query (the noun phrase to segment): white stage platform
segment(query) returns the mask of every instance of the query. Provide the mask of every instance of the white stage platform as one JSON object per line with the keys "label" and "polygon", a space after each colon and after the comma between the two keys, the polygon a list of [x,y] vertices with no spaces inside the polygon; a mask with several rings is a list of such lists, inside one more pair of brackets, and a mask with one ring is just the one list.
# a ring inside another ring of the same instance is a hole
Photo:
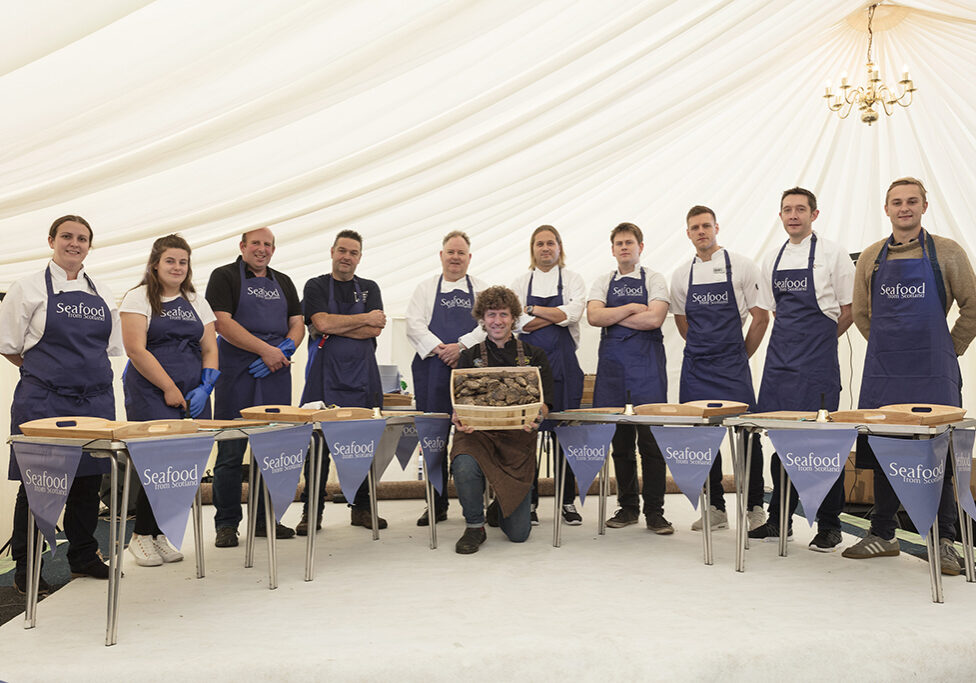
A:
{"label": "white stage platform", "polygon": [[[117,646],[103,646],[107,583],[78,579],[40,603],[37,629],[24,630],[21,616],[0,627],[0,679],[8,681],[266,681],[729,680],[971,680],[976,671],[976,640],[973,636],[976,587],[960,577],[944,577],[945,604],[932,604],[925,562],[907,555],[861,562],[809,551],[806,546],[813,534],[798,517],[789,558],[778,558],[775,543],[753,543],[744,573],[734,573],[733,529],[715,532],[715,566],[702,564],[701,535],[689,530],[697,515],[682,495],[668,495],[665,512],[678,531],[671,537],[654,536],[641,524],[596,535],[596,495],[582,509],[584,527],[564,527],[562,548],[551,547],[551,499],[542,499],[542,522],[525,545],[509,544],[498,529],[489,529],[488,541],[475,556],[457,556],[452,547],[464,529],[458,505],[453,500],[448,522],[438,525],[440,548],[429,550],[426,529],[414,526],[422,501],[380,501],[380,512],[391,524],[375,543],[366,529],[350,526],[346,507],[327,504],[324,530],[319,534],[316,581],[303,582],[304,538],[278,542],[279,589],[268,591],[266,549],[258,543],[254,569],[243,569],[243,548],[214,549],[211,506],[206,508],[207,577],[196,580],[189,529],[184,562],[156,568],[140,568],[126,555]],[[283,520],[293,525],[301,515],[294,504]]]}

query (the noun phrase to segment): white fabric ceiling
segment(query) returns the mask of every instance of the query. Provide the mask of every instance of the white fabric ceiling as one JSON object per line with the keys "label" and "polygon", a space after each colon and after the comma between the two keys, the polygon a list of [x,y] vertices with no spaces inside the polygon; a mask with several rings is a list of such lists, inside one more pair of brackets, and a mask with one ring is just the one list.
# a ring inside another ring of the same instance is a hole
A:
{"label": "white fabric ceiling", "polygon": [[0,229],[11,239],[0,260],[0,288],[40,267],[49,255],[45,234],[54,216],[76,212],[90,219],[96,234],[88,270],[108,280],[118,296],[139,281],[152,238],[178,230],[193,244],[197,286],[204,286],[210,270],[236,256],[236,236],[249,227],[271,225],[280,244],[273,263],[298,284],[329,269],[328,247],[336,230],[353,226],[366,236],[360,274],[380,281],[388,314],[402,315],[415,282],[436,270],[441,235],[464,228],[474,238],[472,272],[492,282],[508,283],[526,267],[529,231],[544,222],[563,231],[569,263],[588,280],[611,267],[607,231],[619,221],[631,220],[646,230],[645,264],[666,274],[692,254],[683,232],[686,208],[702,202],[716,209],[725,246],[756,257],[785,238],[776,215],[780,190],[798,183],[815,189],[822,203],[818,231],[856,251],[889,231],[880,206],[889,179],[908,174],[924,177],[931,191],[927,226],[975,251],[976,91],[969,87],[976,64],[976,4],[959,0],[909,0],[904,18],[875,37],[875,58],[889,83],[909,64],[919,90],[915,105],[868,128],[853,116],[843,122],[825,110],[823,84],[845,70],[862,82],[867,35],[846,19],[867,4],[856,0],[806,2],[743,0],[568,2],[561,0],[302,2],[46,0],[0,6]]}

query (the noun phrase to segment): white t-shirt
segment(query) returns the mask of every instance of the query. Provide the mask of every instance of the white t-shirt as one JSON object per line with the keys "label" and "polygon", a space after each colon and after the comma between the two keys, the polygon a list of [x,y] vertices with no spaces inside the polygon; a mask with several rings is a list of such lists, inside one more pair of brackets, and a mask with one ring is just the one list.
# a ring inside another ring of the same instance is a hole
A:
{"label": "white t-shirt", "polygon": [[[43,335],[46,327],[47,306],[48,300],[44,269],[35,274],[23,278],[13,283],[0,305],[0,353],[21,356],[36,345]],[[112,329],[107,347],[107,356],[124,356],[118,309],[114,295],[107,286],[89,276],[98,293],[112,313]],[[68,280],[66,272],[52,261],[47,265],[51,273],[52,287],[55,292],[91,291],[83,267],[75,280]]]}
{"label": "white t-shirt", "polygon": [[678,267],[673,273],[671,279],[671,311],[676,315],[685,315],[685,305],[687,300],[689,271],[693,268],[693,285],[707,284],[724,283],[727,278],[724,254],[728,252],[732,273],[732,286],[742,324],[746,322],[751,308],[759,305],[759,288],[760,270],[753,261],[742,255],[721,248],[707,261],[703,261],[696,255],[693,259],[694,263],[686,262]]}
{"label": "white t-shirt", "polygon": [[[120,312],[141,314],[146,317],[146,326],[148,330],[152,314],[151,306],[147,296],[147,289],[145,285],[141,285],[127,292],[119,308]],[[186,297],[204,326],[216,321],[216,317],[204,296],[191,293]],[[167,303],[179,297],[161,297],[162,303]]]}
{"label": "white t-shirt", "polygon": [[[583,278],[573,271],[562,268],[563,304],[557,307],[566,315],[566,319],[556,324],[568,328],[575,345],[578,349],[580,337],[579,324],[584,312],[586,301],[586,290]],[[529,270],[518,277],[511,286],[525,309],[527,305],[528,287],[530,279],[532,280],[532,295],[539,297],[554,297],[558,292],[560,268],[554,267],[547,272],[536,269]],[[524,326],[533,320],[534,316],[523,313],[517,324],[517,330],[521,331]]]}
{"label": "white t-shirt", "polygon": [[[839,319],[841,307],[852,303],[855,267],[848,253],[837,244],[818,235],[813,266],[814,289],[820,311],[835,321]],[[766,255],[760,275],[759,306],[775,313],[776,309],[772,286],[773,267],[781,246],[777,246]],[[779,270],[806,269],[809,256],[811,236],[807,236],[799,245],[787,242],[778,266]]]}
{"label": "white t-shirt", "polygon": [[[639,280],[641,265],[638,263],[632,272],[625,275],[620,274],[618,269],[597,278],[590,287],[588,301],[599,301],[605,304],[607,299],[607,294],[611,281],[615,282],[623,280]],[[663,275],[650,269],[645,268],[645,285],[648,301],[662,301],[670,304],[670,299],[666,280]]]}
{"label": "white t-shirt", "polygon": [[[436,296],[437,283],[441,276],[437,275],[418,284],[408,304],[406,315],[406,329],[408,341],[421,358],[426,358],[431,355],[434,348],[444,342],[429,330],[429,325],[432,318]],[[483,341],[486,334],[472,317],[473,330],[459,338],[460,343],[469,348]],[[443,279],[440,289],[440,294],[450,294],[456,291],[467,293],[467,279],[463,277],[453,283]],[[470,276],[472,286],[475,296],[488,287],[485,283],[474,276]]]}

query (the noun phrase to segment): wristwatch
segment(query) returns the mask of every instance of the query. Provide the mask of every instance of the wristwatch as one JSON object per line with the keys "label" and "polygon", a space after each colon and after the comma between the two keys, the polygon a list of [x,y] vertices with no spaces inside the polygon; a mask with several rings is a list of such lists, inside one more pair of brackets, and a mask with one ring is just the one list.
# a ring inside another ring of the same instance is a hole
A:
{"label": "wristwatch", "polygon": [[528,305],[525,309],[526,314],[531,315],[533,315],[534,307],[534,305]]}

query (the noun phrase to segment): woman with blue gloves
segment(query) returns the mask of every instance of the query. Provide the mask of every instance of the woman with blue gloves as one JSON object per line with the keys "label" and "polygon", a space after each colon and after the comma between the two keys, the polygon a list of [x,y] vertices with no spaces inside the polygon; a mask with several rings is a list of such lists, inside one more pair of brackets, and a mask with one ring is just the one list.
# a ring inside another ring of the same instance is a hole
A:
{"label": "woman with blue gloves", "polygon": [[[209,418],[211,414],[209,398],[218,377],[218,351],[214,327],[215,315],[204,297],[196,295],[192,282],[189,245],[178,235],[168,235],[154,241],[142,283],[126,294],[120,307],[123,341],[129,360],[122,378],[127,420],[179,419],[187,416]],[[171,547],[157,524],[145,492],[140,488],[137,502],[135,527],[128,549],[140,566],[154,566],[182,560],[183,554]]]}

